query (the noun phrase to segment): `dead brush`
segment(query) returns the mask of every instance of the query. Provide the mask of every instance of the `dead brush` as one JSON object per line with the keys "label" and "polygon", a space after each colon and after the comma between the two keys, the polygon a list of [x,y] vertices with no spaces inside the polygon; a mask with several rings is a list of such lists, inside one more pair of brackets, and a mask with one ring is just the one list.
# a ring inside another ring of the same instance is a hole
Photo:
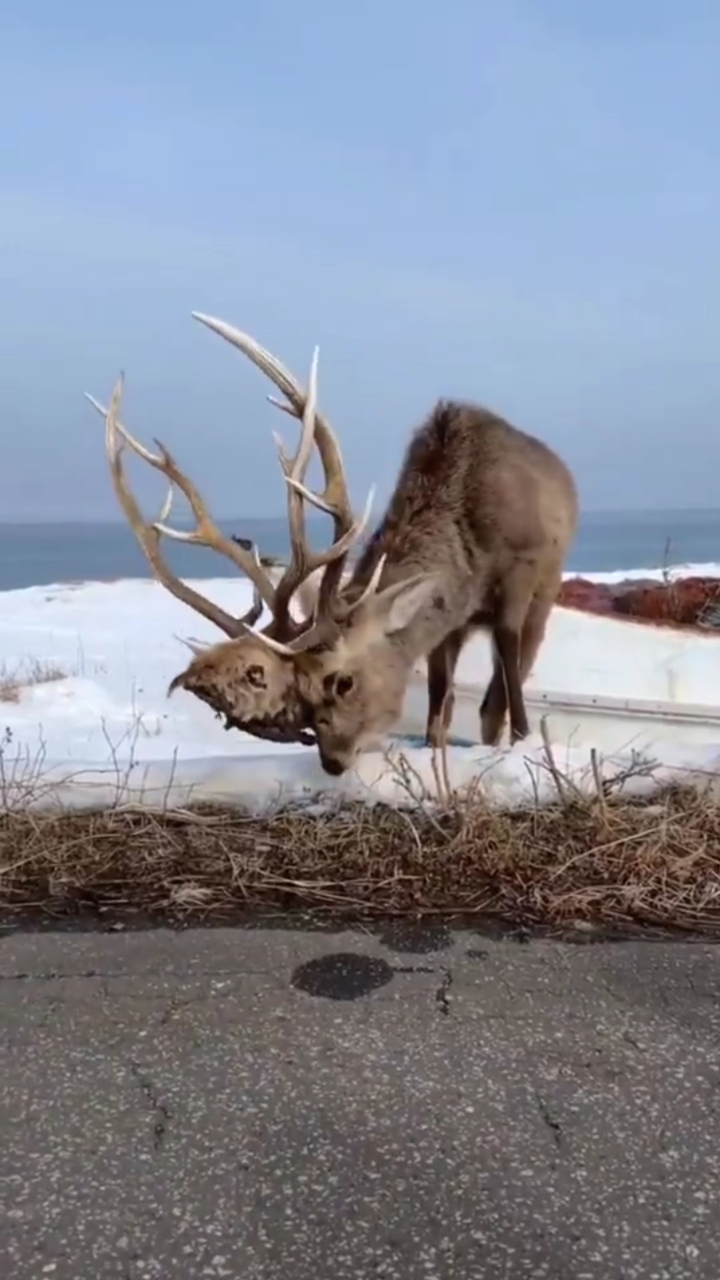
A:
{"label": "dead brush", "polygon": [[680,782],[641,800],[622,794],[629,775],[584,794],[549,758],[546,767],[557,781],[557,802],[503,811],[487,802],[481,779],[475,787],[432,808],[416,792],[412,771],[407,772],[408,802],[404,808],[353,803],[286,809],[264,817],[205,806],[181,810],[121,805],[95,813],[49,815],[17,807],[0,814],[0,909],[6,918],[29,911],[55,918],[90,910],[102,917],[128,913],[166,921],[227,922],[249,913],[264,915],[302,911],[337,919],[442,916],[498,919],[560,931],[587,924],[613,928],[641,924],[720,936],[720,805],[713,789]]}
{"label": "dead brush", "polygon": [[67,678],[67,673],[56,663],[33,659],[28,662],[22,662],[12,669],[5,664],[0,667],[0,702],[11,703],[17,703],[21,700],[23,688],[58,681]]}

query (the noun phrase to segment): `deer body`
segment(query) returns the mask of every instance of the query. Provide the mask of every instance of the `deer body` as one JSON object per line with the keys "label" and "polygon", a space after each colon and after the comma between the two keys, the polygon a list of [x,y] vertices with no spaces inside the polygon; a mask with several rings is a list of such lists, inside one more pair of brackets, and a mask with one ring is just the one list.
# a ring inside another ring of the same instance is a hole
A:
{"label": "deer body", "polygon": [[[177,597],[219,626],[230,639],[214,646],[193,647],[194,659],[169,685],[191,691],[224,718],[227,725],[276,741],[316,741],[325,771],[339,775],[398,721],[413,666],[426,657],[428,677],[428,743],[434,747],[444,743],[452,716],[454,670],[465,641],[478,627],[491,631],[494,671],[480,709],[482,742],[497,743],[508,710],[512,742],[529,733],[521,688],[544,637],[547,619],[559,590],[564,560],[577,528],[578,499],[572,474],[551,448],[485,409],[461,402],[441,401],[411,439],[386,513],[344,582],[343,571],[349,551],[369,519],[370,501],[359,521],[352,514],[337,439],[317,408],[317,351],[305,391],[279,361],[247,335],[207,316],[195,317],[237,347],[271,378],[287,399],[279,407],[303,421],[300,442],[293,458],[278,444],[287,491],[292,560],[278,583],[272,583],[253,544],[221,535],[198,492],[163,446],[153,455],[119,424],[120,382],[108,411],[92,401],[106,419],[106,441],[113,482],[121,505],[156,575]],[[254,583],[253,605],[242,618],[233,618],[173,575],[159,551],[161,535],[202,543],[230,558]],[[171,490],[158,521],[145,522],[128,488],[120,459],[127,445],[170,479]],[[319,553],[309,550],[304,524],[305,501],[332,515],[336,534],[331,548]],[[186,494],[196,519],[196,531],[185,535],[166,526],[174,486]],[[314,445],[320,454],[327,482],[321,494],[312,493],[303,482]],[[254,631],[265,603],[272,619],[261,631]],[[297,619],[290,606],[299,603],[304,617]]]}
{"label": "deer body", "polygon": [[[559,590],[564,559],[577,527],[578,505],[574,481],[568,469],[547,446],[488,411],[469,404],[441,401],[412,439],[385,516],[365,548],[341,595],[349,602],[365,588],[381,555],[386,556],[377,594],[421,573],[432,579],[433,589],[420,597],[406,624],[388,635],[373,622],[373,600],[349,620],[334,648],[313,664],[300,663],[300,697],[315,710],[315,724],[321,755],[332,773],[357,755],[356,723],[365,723],[369,740],[384,733],[399,716],[411,671],[420,657],[428,659],[428,743],[440,747],[451,722],[453,674],[464,643],[478,627],[492,632],[495,670],[481,709],[482,741],[497,743],[509,703],[512,740],[523,738],[529,732],[520,687],[531,668],[544,635],[546,621]],[[355,696],[337,697],[328,674],[352,676]],[[359,749],[366,744],[361,730]]]}

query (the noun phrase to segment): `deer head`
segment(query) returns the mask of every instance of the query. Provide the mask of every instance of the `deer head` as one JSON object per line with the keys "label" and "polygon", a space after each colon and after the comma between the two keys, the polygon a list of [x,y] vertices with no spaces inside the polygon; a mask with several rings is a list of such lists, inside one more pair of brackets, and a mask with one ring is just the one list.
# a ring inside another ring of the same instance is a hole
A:
{"label": "deer head", "polygon": [[314,731],[322,765],[327,773],[338,776],[352,766],[361,752],[377,745],[400,716],[407,684],[416,654],[415,644],[407,642],[409,632],[427,611],[445,608],[438,582],[432,575],[420,574],[396,583],[362,600],[343,618],[342,601],[336,615],[337,636],[329,648],[299,653],[296,659],[296,686],[306,722]]}
{"label": "deer head", "polygon": [[[384,563],[381,558],[368,584],[350,606],[341,607],[337,601],[347,555],[369,520],[373,491],[359,520],[353,516],[338,442],[328,421],[317,411],[317,348],[313,356],[307,392],[278,360],[249,336],[219,320],[194,312],[195,318],[236,347],[266,374],[287,399],[270,401],[302,423],[296,454],[288,456],[279,437],[275,437],[286,486],[291,553],[290,563],[275,584],[267,571],[254,544],[222,535],[193,481],[182,471],[168,449],[158,441],[156,454],[137,441],[119,421],[124,379],[118,380],[108,409],[88,395],[89,402],[105,418],[107,455],[114,489],[121,507],[156,577],[174,596],[216,625],[229,639],[206,648],[189,641],[194,656],[188,667],[171,680],[168,693],[182,687],[199,697],[231,726],[273,741],[313,742],[313,703],[307,700],[327,696],[324,675],[316,682],[324,660],[307,651],[332,647],[353,614],[367,627],[370,618],[362,609],[375,594]],[[253,604],[245,614],[235,618],[177,577],[168,565],[161,548],[162,537],[209,547],[233,562],[253,583]],[[127,447],[170,481],[168,493],[158,518],[147,521],[128,485],[123,466],[123,451]],[[331,546],[320,553],[310,549],[305,530],[305,501],[332,516],[335,532]],[[186,496],[196,524],[188,533],[168,525],[175,489]],[[317,495],[305,486],[305,477],[316,444],[325,474],[325,488]],[[253,630],[266,606],[272,619],[261,631]],[[291,602],[300,603],[303,616],[299,620],[291,611]]]}

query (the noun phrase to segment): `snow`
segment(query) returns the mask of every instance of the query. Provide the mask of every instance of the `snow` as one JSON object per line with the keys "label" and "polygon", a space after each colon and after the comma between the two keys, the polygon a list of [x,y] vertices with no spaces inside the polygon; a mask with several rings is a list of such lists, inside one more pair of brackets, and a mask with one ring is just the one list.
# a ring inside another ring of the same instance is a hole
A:
{"label": "snow", "polygon": [[584,574],[575,572],[567,572],[563,575],[566,580],[579,577],[592,582],[612,584],[631,580],[635,581],[645,579],[656,581],[668,580],[672,581],[689,577],[703,577],[712,578],[720,576],[720,566],[713,562],[690,563],[662,568],[640,568],[609,571]]}
{"label": "snow", "polygon": [[[190,658],[178,637],[218,640],[216,630],[151,580],[54,584],[0,594],[0,677],[16,675],[21,685],[18,701],[0,700],[0,762],[5,802],[88,807],[118,802],[176,806],[212,800],[263,810],[275,804],[339,796],[402,803],[410,800],[398,761],[401,755],[422,792],[436,794],[431,752],[407,739],[424,721],[424,682],[422,665],[408,696],[407,714],[386,751],[364,754],[355,771],[335,780],[322,773],[315,748],[270,744],[235,731],[226,732],[207,707],[182,690],[167,698],[168,683]],[[633,778],[627,786],[645,790],[685,769],[698,776],[720,769],[720,708],[713,705],[720,669],[720,637],[644,626],[558,607],[553,611],[543,649],[525,688],[529,704],[541,708],[546,696],[572,704],[575,697],[644,700],[705,708],[703,734],[671,711],[662,718],[663,732],[643,748],[657,765],[652,779]],[[542,801],[555,794],[542,737],[536,731],[523,744],[495,749],[453,743],[448,752],[450,782],[461,792],[481,779],[484,792],[495,802],[511,806],[537,794]],[[596,786],[590,764],[590,746],[602,746],[601,773],[611,778],[631,763],[627,717],[608,715],[596,745],[592,717],[586,722],[584,734],[553,736],[553,752],[560,768],[582,787]],[[458,705],[465,708],[464,725],[477,724],[477,709],[491,670],[488,640],[482,635],[465,648],[458,667]],[[192,585],[236,614],[248,606],[250,588],[246,580],[210,579]],[[599,581],[663,576],[658,570],[585,575]],[[720,565],[696,565],[672,571],[673,575],[720,576]],[[34,675],[53,668],[65,677],[33,683]],[[539,731],[539,713],[530,720]]]}

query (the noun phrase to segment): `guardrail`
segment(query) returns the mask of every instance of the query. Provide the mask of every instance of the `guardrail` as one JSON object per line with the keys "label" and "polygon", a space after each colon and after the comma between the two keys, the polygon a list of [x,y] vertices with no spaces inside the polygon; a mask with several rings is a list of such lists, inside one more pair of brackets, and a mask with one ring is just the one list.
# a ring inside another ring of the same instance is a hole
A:
{"label": "guardrail", "polygon": [[[525,700],[532,731],[539,731],[541,719],[546,718],[551,739],[554,743],[573,745],[593,745],[606,750],[618,750],[624,747],[648,745],[670,739],[690,743],[720,743],[720,706],[549,691],[526,690]],[[464,682],[456,684],[451,740],[455,742],[479,743],[479,708],[484,692],[484,686]],[[415,673],[410,683],[399,728],[401,736],[424,737],[427,713],[427,694],[424,674]]]}

